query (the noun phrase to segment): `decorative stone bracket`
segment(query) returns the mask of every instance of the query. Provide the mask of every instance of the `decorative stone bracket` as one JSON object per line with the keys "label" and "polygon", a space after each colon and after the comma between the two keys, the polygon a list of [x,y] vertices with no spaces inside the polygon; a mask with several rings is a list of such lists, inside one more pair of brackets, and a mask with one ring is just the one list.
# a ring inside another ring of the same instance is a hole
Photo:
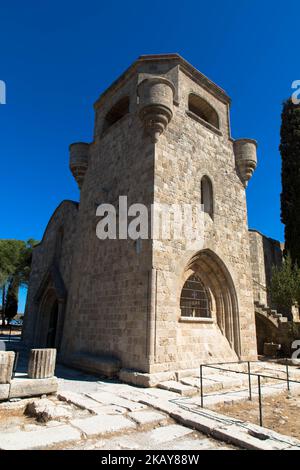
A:
{"label": "decorative stone bracket", "polygon": [[88,167],[89,147],[88,143],[79,142],[77,143],[71,144],[69,148],[70,154],[69,166],[72,173],[78,185],[79,189],[81,189],[84,179],[86,171]]}
{"label": "decorative stone bracket", "polygon": [[234,147],[235,159],[238,171],[242,182],[246,189],[248,182],[251,178],[256,168],[257,164],[257,142],[252,139],[239,139],[234,142]]}
{"label": "decorative stone bracket", "polygon": [[157,142],[159,137],[165,130],[173,115],[173,103],[175,88],[172,82],[163,77],[154,77],[152,78],[148,78],[142,81],[138,86],[139,106],[140,106],[139,115],[144,124],[145,130],[152,137],[153,142]]}

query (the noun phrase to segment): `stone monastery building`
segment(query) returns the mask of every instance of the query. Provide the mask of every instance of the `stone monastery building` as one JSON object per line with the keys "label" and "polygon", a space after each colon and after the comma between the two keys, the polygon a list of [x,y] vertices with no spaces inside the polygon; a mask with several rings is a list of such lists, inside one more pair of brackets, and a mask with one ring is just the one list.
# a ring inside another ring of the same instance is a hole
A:
{"label": "stone monastery building", "polygon": [[[75,143],[70,146],[70,169],[80,189],[80,202],[64,200],[51,217],[41,242],[34,250],[32,269],[25,315],[24,340],[34,347],[56,347],[62,362],[88,370],[112,375],[118,373],[125,380],[134,382],[138,376],[147,377],[139,382],[149,384],[154,375],[195,368],[202,362],[215,362],[257,358],[257,340],[255,320],[255,301],[268,305],[266,290],[269,266],[282,255],[279,244],[254,231],[248,231],[245,188],[256,167],[256,141],[249,139],[232,139],[230,125],[230,99],[225,92],[177,54],[140,56],[96,101],[94,135],[92,143]],[[100,204],[111,204],[117,207],[120,194],[128,196],[128,206],[140,202],[150,209],[152,204],[202,204],[204,211],[203,237],[194,247],[184,239],[100,239],[96,236],[97,208]]]}

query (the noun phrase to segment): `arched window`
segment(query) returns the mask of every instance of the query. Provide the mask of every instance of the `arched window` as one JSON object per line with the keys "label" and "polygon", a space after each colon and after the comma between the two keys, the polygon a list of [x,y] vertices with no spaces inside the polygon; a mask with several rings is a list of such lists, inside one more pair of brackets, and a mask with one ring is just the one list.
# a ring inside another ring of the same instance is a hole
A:
{"label": "arched window", "polygon": [[219,118],[217,113],[215,109],[205,100],[199,96],[194,94],[190,94],[188,101],[188,108],[190,112],[191,112],[216,128],[219,129]]}
{"label": "arched window", "polygon": [[113,125],[127,114],[129,113],[129,97],[127,96],[119,100],[110,110],[106,115],[104,120],[103,131],[107,130],[107,129]]}
{"label": "arched window", "polygon": [[197,275],[193,274],[188,278],[183,287],[181,294],[180,302],[181,316],[186,317],[203,317],[210,318],[211,316],[210,306],[209,299],[209,295],[206,289],[201,281]]}
{"label": "arched window", "polygon": [[201,180],[201,203],[203,207],[202,207],[205,213],[209,214],[212,219],[213,217],[214,208],[213,193],[213,189],[211,181],[209,177],[207,176],[203,176]]}

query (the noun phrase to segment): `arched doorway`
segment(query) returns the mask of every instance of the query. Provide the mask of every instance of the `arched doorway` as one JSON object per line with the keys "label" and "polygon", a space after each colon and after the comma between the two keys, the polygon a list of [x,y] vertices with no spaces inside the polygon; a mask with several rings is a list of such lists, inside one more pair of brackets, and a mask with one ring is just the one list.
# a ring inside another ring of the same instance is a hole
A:
{"label": "arched doorway", "polygon": [[[64,323],[64,318],[67,295],[63,279],[57,266],[54,262],[48,269],[43,278],[35,296],[34,301],[38,304],[34,336],[34,347],[54,347],[59,351],[62,338]],[[62,231],[59,237],[58,245],[61,245],[62,241]]]}
{"label": "arched doorway", "polygon": [[[190,315],[204,318],[212,316],[215,320],[222,333],[227,339],[231,347],[239,357],[241,355],[240,334],[238,307],[236,292],[232,278],[227,268],[223,262],[215,253],[208,249],[205,249],[194,255],[186,267],[184,283],[183,282],[180,295],[181,303],[181,316],[186,312]],[[194,297],[193,301],[188,297]]]}
{"label": "arched doorway", "polygon": [[46,346],[49,348],[55,348],[56,346],[57,329],[58,319],[58,313],[59,305],[57,300],[55,300],[51,308],[49,318],[48,332],[47,335]]}
{"label": "arched doorway", "polygon": [[50,287],[45,293],[40,302],[38,318],[35,333],[35,347],[42,347],[55,348],[59,351],[60,345],[63,325],[64,307],[64,303],[57,298],[55,291]]}

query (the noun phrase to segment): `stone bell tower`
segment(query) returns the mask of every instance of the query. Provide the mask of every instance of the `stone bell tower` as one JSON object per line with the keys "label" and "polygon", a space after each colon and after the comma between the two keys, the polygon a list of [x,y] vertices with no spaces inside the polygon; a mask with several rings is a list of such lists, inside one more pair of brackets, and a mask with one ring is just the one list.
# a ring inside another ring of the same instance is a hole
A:
{"label": "stone bell tower", "polygon": [[[153,375],[161,372],[173,375],[175,371],[199,367],[199,363],[256,358],[256,344],[245,188],[256,167],[256,142],[250,139],[233,140],[229,122],[230,99],[225,92],[177,54],[141,56],[96,100],[94,136],[92,143],[75,143],[70,146],[70,168],[81,192],[69,272],[68,295],[62,338],[61,353],[66,363],[80,363],[80,357],[90,357],[90,363],[99,364],[109,358],[124,379],[131,380],[136,372]],[[134,240],[117,231],[116,239],[101,240],[96,236],[97,218],[96,211],[101,203],[115,206],[117,226],[121,217],[118,205],[120,196],[127,196],[128,209],[135,204],[143,204],[150,211],[152,205],[202,205],[204,221],[201,237],[192,248],[186,239],[163,238]]]}

